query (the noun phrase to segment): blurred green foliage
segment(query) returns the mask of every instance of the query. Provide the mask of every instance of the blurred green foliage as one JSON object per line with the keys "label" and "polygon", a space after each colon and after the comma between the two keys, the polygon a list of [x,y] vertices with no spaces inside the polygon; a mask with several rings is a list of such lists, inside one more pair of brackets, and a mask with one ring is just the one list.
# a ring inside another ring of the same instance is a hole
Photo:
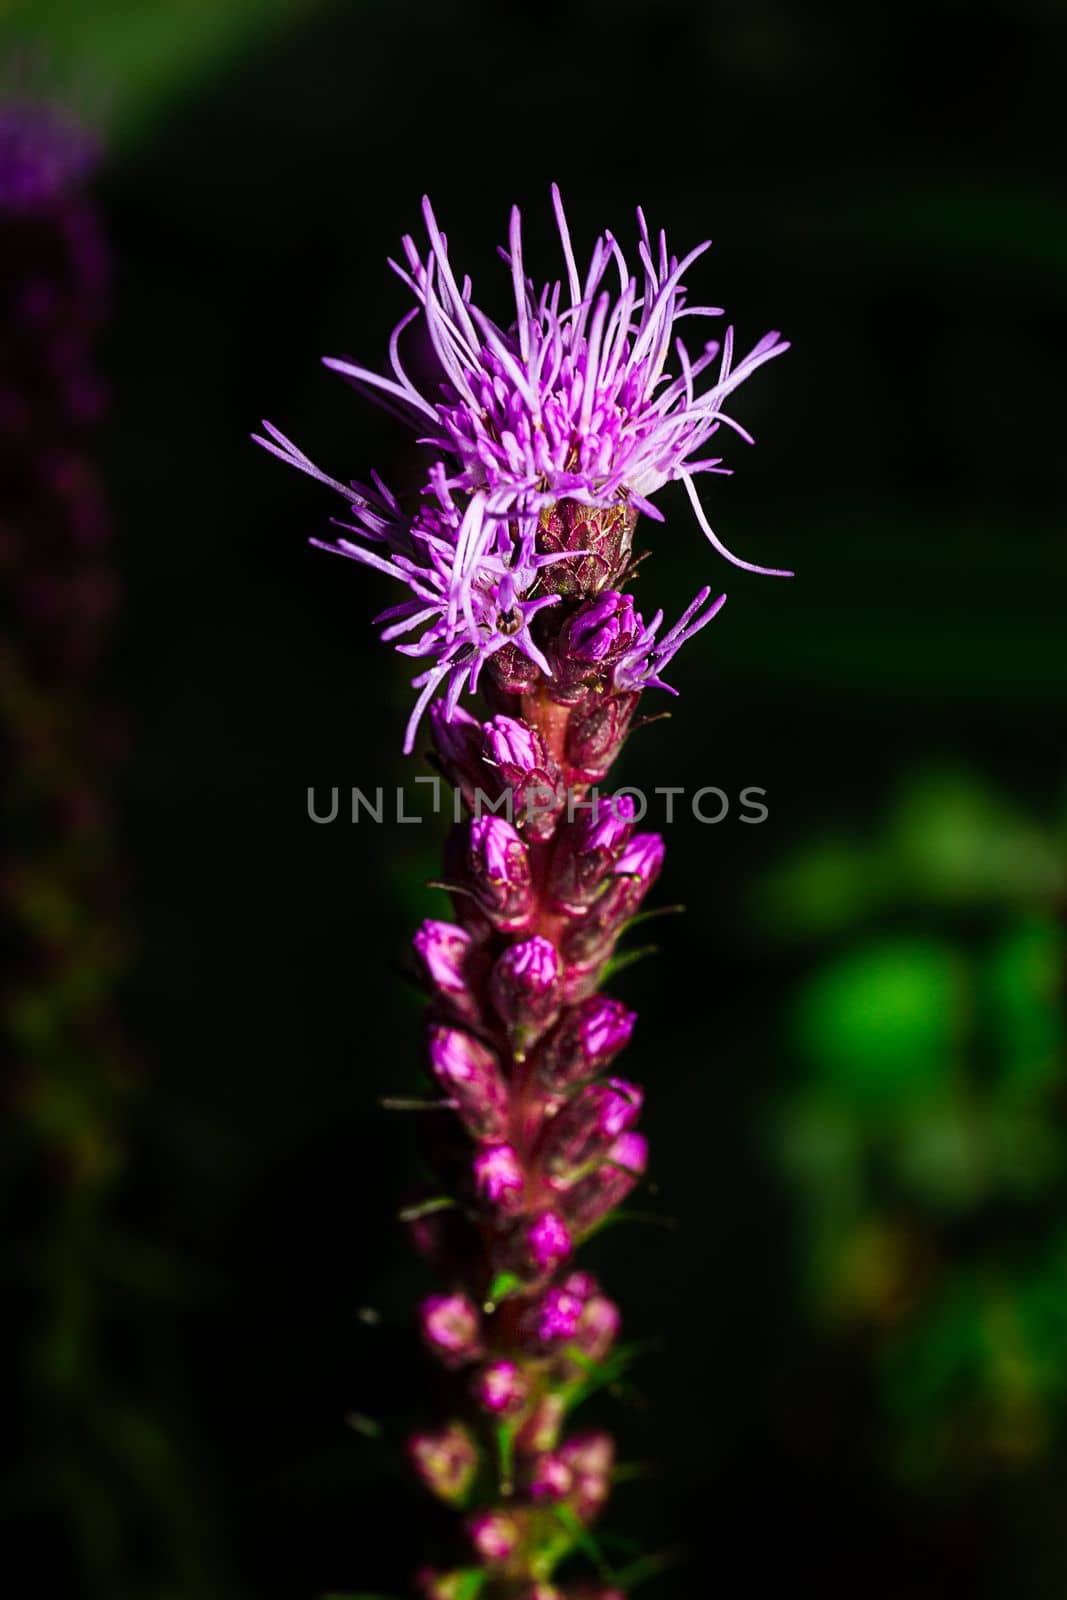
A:
{"label": "blurred green foliage", "polygon": [[968,1480],[1033,1464],[1067,1446],[1062,1410],[1067,1394],[1067,949],[1063,829],[1032,823],[979,782],[943,772],[904,786],[879,833],[865,844],[842,836],[800,852],[762,884],[762,915],[791,939],[814,940],[821,950],[792,1007],[792,1046],[803,1071],[779,1122],[779,1156],[799,1202],[796,1248],[810,1308],[828,1339],[859,1338],[878,1382],[885,1458],[912,1480],[955,1491]]}

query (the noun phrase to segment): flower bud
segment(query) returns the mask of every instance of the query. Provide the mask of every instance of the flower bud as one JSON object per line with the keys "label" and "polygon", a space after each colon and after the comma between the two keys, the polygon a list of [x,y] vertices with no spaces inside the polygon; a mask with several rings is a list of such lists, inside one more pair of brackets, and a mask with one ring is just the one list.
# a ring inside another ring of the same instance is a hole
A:
{"label": "flower bud", "polygon": [[559,957],[553,944],[538,934],[510,945],[499,957],[490,976],[490,997],[497,1012],[505,1023],[515,1028],[540,1030],[551,1022],[558,1008],[560,971]]}
{"label": "flower bud", "polygon": [[600,889],[587,914],[580,923],[566,930],[562,940],[562,951],[567,962],[581,966],[601,962],[610,951],[621,930],[638,909],[645,895],[658,875],[666,849],[660,835],[639,833],[619,853],[611,876],[601,882]]}
{"label": "flower bud", "polygon": [[497,928],[503,931],[518,931],[528,924],[533,905],[529,858],[526,848],[515,828],[503,817],[489,815],[474,818],[469,825],[468,869],[476,901]]}
{"label": "flower bud", "polygon": [[446,1367],[456,1368],[478,1359],[483,1353],[480,1313],[468,1296],[460,1292],[447,1295],[430,1295],[418,1307],[423,1337],[427,1345]]}
{"label": "flower bud", "polygon": [[619,754],[628,734],[633,713],[639,698],[638,694],[629,692],[593,698],[575,707],[570,716],[566,732],[565,751],[566,760],[570,767],[572,780],[597,783],[605,777]]}
{"label": "flower bud", "polygon": [[614,999],[596,994],[569,1009],[539,1047],[536,1068],[539,1081],[548,1089],[559,1091],[596,1077],[630,1041],[637,1014]]}
{"label": "flower bud", "polygon": [[[597,1363],[603,1361],[615,1343],[621,1326],[621,1317],[618,1306],[607,1297],[599,1293],[594,1293],[585,1302],[576,1332],[574,1341],[589,1360]],[[636,1139],[641,1136],[630,1134],[622,1137]]]}
{"label": "flower bud", "polygon": [[609,1434],[599,1431],[593,1431],[572,1437],[559,1448],[559,1455],[573,1474],[573,1505],[582,1522],[590,1522],[598,1513],[608,1496],[614,1461],[614,1443]]}
{"label": "flower bud", "polygon": [[[520,1589],[516,1600],[565,1600],[564,1593],[552,1583],[536,1581]],[[620,1594],[619,1600],[625,1600]]]}
{"label": "flower bud", "polygon": [[606,883],[632,832],[635,805],[630,796],[596,796],[583,806],[581,815],[560,830],[552,862],[549,884],[554,902],[559,909],[576,914],[591,905]]}
{"label": "flower bud", "polygon": [[467,984],[466,971],[473,944],[470,934],[455,923],[426,919],[416,934],[412,944],[431,986],[456,1014],[469,1021],[477,1020],[478,1006]]}
{"label": "flower bud", "polygon": [[508,1092],[496,1056],[485,1045],[463,1030],[441,1024],[432,1024],[427,1032],[431,1067],[436,1078],[449,1097],[456,1102],[458,1114],[471,1135],[480,1142],[501,1142],[506,1131],[508,1116]]}
{"label": "flower bud", "polygon": [[525,1311],[522,1323],[522,1337],[531,1347],[544,1349],[553,1345],[570,1341],[577,1332],[585,1304],[584,1296],[565,1286],[552,1286]]}
{"label": "flower bud", "polygon": [[521,1525],[515,1516],[501,1511],[485,1511],[469,1519],[466,1525],[468,1535],[479,1556],[488,1564],[495,1565],[505,1563],[518,1548],[522,1535]]}
{"label": "flower bud", "polygon": [[444,1501],[459,1502],[466,1496],[476,1474],[478,1462],[477,1445],[467,1429],[458,1423],[453,1423],[436,1433],[424,1432],[412,1436],[408,1445],[409,1454],[416,1472],[429,1490]]}
{"label": "flower bud", "polygon": [[508,1360],[498,1360],[485,1365],[476,1373],[473,1383],[473,1390],[476,1401],[485,1411],[498,1416],[512,1416],[522,1411],[529,1397],[529,1384],[521,1369],[515,1362]]}
{"label": "flower bud", "polygon": [[643,1093],[639,1086],[620,1079],[612,1079],[606,1084],[591,1084],[578,1091],[548,1125],[542,1142],[541,1159],[546,1171],[556,1177],[576,1172],[590,1163],[606,1156],[614,1140],[638,1119],[643,1101]]}
{"label": "flower bud", "polygon": [[534,1502],[554,1503],[566,1498],[572,1489],[574,1478],[571,1467],[556,1453],[548,1452],[539,1456],[532,1464],[529,1472],[527,1486],[529,1495]]}
{"label": "flower bud", "polygon": [[615,1140],[608,1151],[606,1160],[593,1171],[580,1178],[564,1192],[561,1202],[565,1213],[575,1232],[583,1235],[627,1197],[643,1176],[647,1163],[648,1143],[641,1134],[629,1130]]}
{"label": "flower bud", "polygon": [[487,766],[495,767],[501,787],[511,791],[511,818],[529,840],[542,841],[552,837],[556,821],[565,803],[566,795],[559,766],[550,756],[540,733],[523,721],[503,715],[496,715],[485,727],[483,754]]}
{"label": "flower bud", "polygon": [[451,719],[446,720],[444,700],[434,700],[429,709],[430,727],[438,763],[445,776],[461,793],[469,808],[474,810],[477,793],[495,793],[493,775],[482,760],[482,725],[459,705],[453,711]]}
{"label": "flower bud", "polygon": [[536,1282],[551,1276],[571,1254],[572,1243],[568,1229],[558,1211],[546,1210],[521,1220],[498,1241],[498,1257],[501,1270],[512,1271],[526,1282]]}
{"label": "flower bud", "polygon": [[525,1180],[523,1170],[515,1151],[509,1144],[497,1144],[482,1149],[476,1157],[473,1164],[476,1187],[479,1194],[489,1205],[504,1213],[513,1213],[521,1208]]}

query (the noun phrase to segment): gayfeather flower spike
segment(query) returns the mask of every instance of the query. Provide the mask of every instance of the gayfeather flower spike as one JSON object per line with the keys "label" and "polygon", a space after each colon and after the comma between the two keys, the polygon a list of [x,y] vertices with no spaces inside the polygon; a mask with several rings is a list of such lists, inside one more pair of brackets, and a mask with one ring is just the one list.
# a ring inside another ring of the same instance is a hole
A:
{"label": "gayfeather flower spike", "polygon": [[[422,1303],[425,1346],[454,1376],[457,1412],[410,1441],[410,1459],[429,1491],[463,1510],[467,1554],[447,1570],[422,1569],[415,1581],[425,1600],[579,1600],[621,1596],[601,1557],[593,1580],[569,1572],[596,1547],[590,1529],[609,1495],[615,1470],[611,1437],[569,1429],[569,1412],[619,1355],[619,1310],[572,1257],[644,1179],[649,1149],[637,1126],[644,1094],[613,1065],[632,1035],[635,1014],[601,992],[619,941],[658,876],[665,848],[659,835],[636,832],[633,801],[599,792],[628,735],[644,689],[670,687],[661,677],[678,651],[717,614],[725,598],[703,587],[673,627],[639,614],[629,591],[638,514],[663,520],[649,498],[672,479],[684,483],[700,527],[727,561],[760,572],[724,549],[709,526],[693,480],[727,469],[705,448],[722,427],[750,438],[724,407],[742,380],[788,347],[771,333],[735,362],[732,329],[692,355],[676,330],[683,318],[722,315],[717,308],[687,305],[683,278],[708,246],[676,260],[639,220],[640,275],[633,275],[614,236],[605,232],[581,275],[558,192],[552,189],[566,277],[537,291],[525,273],[519,212],[513,210],[507,252],[516,309],[511,326],[501,329],[474,304],[469,278],[459,284],[429,202],[424,203],[429,253],[404,239],[404,264],[392,264],[417,301],[392,334],[389,376],[343,360],[327,363],[412,425],[429,456],[420,488],[402,500],[374,476],[370,487],[329,478],[271,424],[259,444],[342,494],[351,514],[327,547],[399,581],[408,595],[381,615],[382,638],[421,663],[404,748],[409,750],[427,709],[435,760],[468,809],[446,843],[445,873],[455,921],[425,921],[413,943],[428,996],[428,1073],[461,1125],[432,1152],[436,1184],[458,1203],[442,1216],[419,1216],[414,1241],[442,1273],[441,1290]],[[402,333],[421,317],[440,371],[425,393],[410,380],[399,353]],[[488,708],[480,720],[458,702],[480,688]]]}

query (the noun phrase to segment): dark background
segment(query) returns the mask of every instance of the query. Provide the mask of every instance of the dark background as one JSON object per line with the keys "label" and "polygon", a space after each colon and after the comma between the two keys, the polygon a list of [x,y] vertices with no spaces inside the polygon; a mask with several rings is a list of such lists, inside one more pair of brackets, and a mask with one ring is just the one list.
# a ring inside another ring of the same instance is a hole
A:
{"label": "dark background", "polygon": [[[420,5],[368,3],[248,9],[217,52],[192,48],[209,10],[171,5],[158,52],[121,19],[85,47],[95,75],[112,75],[115,135],[96,188],[116,259],[115,309],[100,356],[114,395],[103,447],[123,597],[101,695],[122,708],[132,739],[120,775],[119,831],[135,942],[121,998],[138,1065],[108,1225],[139,1269],[99,1275],[100,1352],[115,1393],[79,1446],[79,1473],[54,1474],[22,1528],[42,1592],[209,1600],[398,1589],[440,1529],[394,1462],[405,1424],[431,1405],[408,1314],[426,1281],[393,1218],[415,1175],[415,1129],[375,1101],[416,1085],[419,1000],[393,976],[417,918],[435,912],[436,829],[310,824],[307,785],[392,785],[428,769],[398,752],[407,682],[368,624],[386,585],[306,546],[335,510],[328,495],[254,451],[247,434],[265,414],[338,477],[410,471],[400,432],[316,364],[328,352],[379,363],[405,297],[386,265],[426,192],[490,311],[505,305],[507,282],[493,251],[518,200],[535,277],[559,272],[547,185],[561,182],[580,254],[604,225],[626,241],[637,202],[680,252],[710,233],[716,246],[690,278],[697,299],[726,305],[744,342],[780,326],[795,348],[746,387],[737,409],[759,447],[730,446],[736,477],[714,481],[711,520],[733,550],[798,571],[789,583],[726,570],[672,493],[640,583],[675,613],[703,581],[729,588],[726,611],[676,665],[673,719],[641,733],[625,755],[622,781],[767,789],[767,825],[675,826],[659,899],[689,908],[656,931],[664,954],[620,978],[617,991],[641,1010],[630,1067],[648,1086],[657,1210],[680,1225],[612,1230],[593,1251],[636,1336],[663,1336],[635,1375],[641,1395],[606,1406],[628,1459],[661,1463],[655,1476],[617,1490],[614,1523],[656,1548],[688,1546],[692,1564],[656,1579],[664,1600],[736,1583],[762,1597],[796,1582],[835,1597],[1052,1596],[1067,1578],[1067,1552],[1053,1509],[1065,1486],[1054,1416],[1041,1458],[929,1475],[894,1470],[879,1398],[879,1343],[808,1315],[803,1208],[767,1133],[803,1067],[786,1025],[793,993],[824,953],[800,915],[756,915],[757,885],[819,837],[871,838],[909,774],[964,770],[1042,827],[1058,814],[1063,784],[1063,353],[1067,211],[1063,187],[1063,10],[1051,4],[869,8],[781,4]],[[49,9],[61,62],[76,54],[75,6]],[[81,1494],[114,1529],[101,1544],[72,1513]],[[110,1406],[143,1419],[147,1443],[119,1442]],[[345,1425],[352,1411],[382,1424],[378,1440]]]}

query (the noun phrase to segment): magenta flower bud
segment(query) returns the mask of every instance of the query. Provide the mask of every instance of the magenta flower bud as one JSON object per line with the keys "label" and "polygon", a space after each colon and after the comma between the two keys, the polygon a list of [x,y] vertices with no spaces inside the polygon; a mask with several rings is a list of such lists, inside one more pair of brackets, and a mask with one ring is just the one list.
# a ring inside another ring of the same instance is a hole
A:
{"label": "magenta flower bud", "polygon": [[637,693],[629,692],[594,698],[574,708],[569,719],[566,733],[565,754],[573,780],[597,784],[605,777],[619,754],[628,734],[633,713],[639,698]]}
{"label": "magenta flower bud", "polygon": [[496,715],[484,728],[483,754],[501,770],[522,775],[545,769],[548,759],[546,748],[541,734],[521,720],[503,715]]}
{"label": "magenta flower bud", "polygon": [[460,1292],[447,1295],[431,1295],[421,1302],[419,1313],[423,1337],[427,1345],[446,1367],[456,1368],[478,1359],[483,1353],[480,1313],[468,1296]]}
{"label": "magenta flower bud", "polygon": [[548,1452],[538,1457],[532,1465],[528,1480],[528,1493],[535,1502],[555,1503],[567,1497],[573,1487],[574,1477],[572,1469],[559,1454]]}
{"label": "magenta flower bud", "polygon": [[487,764],[496,768],[501,787],[511,791],[511,818],[531,841],[544,841],[553,835],[556,821],[566,801],[566,794],[558,764],[550,757],[542,735],[523,721],[503,715],[497,715],[485,727],[484,758]]}
{"label": "magenta flower bud", "polygon": [[643,1101],[643,1093],[639,1086],[620,1079],[612,1079],[606,1084],[591,1084],[580,1090],[548,1125],[543,1142],[541,1158],[546,1171],[555,1176],[572,1173],[606,1156],[614,1140],[638,1119]]}
{"label": "magenta flower bud", "polygon": [[412,1436],[408,1444],[409,1454],[416,1472],[428,1489],[444,1501],[457,1502],[464,1499],[474,1479],[478,1464],[478,1451],[474,1439],[460,1423],[453,1423],[436,1433],[424,1432]]}
{"label": "magenta flower bud", "polygon": [[477,1190],[480,1196],[492,1206],[505,1213],[513,1213],[521,1208],[525,1182],[523,1170],[515,1150],[507,1143],[485,1147],[475,1158],[473,1168]]}
{"label": "magenta flower bud", "polygon": [[514,1415],[522,1411],[529,1397],[529,1384],[519,1366],[511,1360],[499,1360],[487,1364],[476,1373],[473,1384],[473,1390],[476,1401],[483,1409],[493,1415],[502,1416]]}
{"label": "magenta flower bud", "polygon": [[559,1006],[560,961],[554,945],[538,934],[510,945],[498,958],[490,977],[490,996],[497,1013],[507,1025],[523,1029],[541,1029],[551,1022]]}
{"label": "magenta flower bud", "polygon": [[642,896],[659,876],[665,853],[665,845],[661,835],[650,833],[634,835],[617,860],[614,871],[616,877],[630,877],[637,880]]}
{"label": "magenta flower bud", "polygon": [[559,1091],[596,1077],[629,1042],[637,1016],[615,999],[597,995],[590,997],[567,1011],[550,1035],[541,1043],[537,1059],[537,1076],[546,1088]]}
{"label": "magenta flower bud", "polygon": [[529,860],[527,850],[515,828],[503,817],[489,815],[474,818],[469,829],[468,867],[477,902],[496,927],[504,931],[518,931],[528,924],[533,905]]}
{"label": "magenta flower bud", "polygon": [[465,974],[473,943],[471,936],[467,931],[453,923],[428,919],[424,921],[413,941],[414,948],[430,984],[458,1015],[470,1022],[478,1017],[478,1006],[470,991]]}
{"label": "magenta flower bud", "polygon": [[553,858],[550,877],[550,889],[555,903],[559,909],[575,914],[590,906],[606,883],[626,845],[632,832],[635,807],[631,797],[599,796],[585,803],[581,814],[559,831],[559,843]]}
{"label": "magenta flower bud", "polygon": [[444,701],[434,701],[429,710],[430,726],[438,764],[446,777],[461,793],[469,808],[474,809],[478,790],[494,799],[497,792],[493,774],[482,759],[482,725],[461,707],[456,707],[450,720],[446,720]]}
{"label": "magenta flower bud", "polygon": [[555,1286],[548,1289],[527,1311],[523,1318],[522,1331],[524,1339],[534,1348],[545,1348],[572,1340],[578,1330],[585,1304],[584,1295],[566,1286]]}
{"label": "magenta flower bud", "polygon": [[582,1522],[592,1521],[603,1505],[608,1496],[614,1464],[614,1443],[609,1434],[597,1431],[574,1436],[560,1447],[559,1455],[572,1472],[573,1478],[572,1504]]}
{"label": "magenta flower bud", "polygon": [[572,1242],[568,1228],[557,1211],[546,1210],[518,1222],[512,1230],[499,1241],[498,1252],[500,1269],[512,1271],[527,1282],[536,1282],[551,1276],[571,1254]]}
{"label": "magenta flower bud", "polygon": [[542,1275],[550,1275],[571,1255],[572,1245],[568,1229],[559,1214],[553,1211],[545,1211],[535,1218],[525,1234],[531,1262]]}
{"label": "magenta flower bud", "polygon": [[[551,1583],[535,1581],[521,1589],[518,1593],[517,1600],[566,1600],[564,1593]],[[624,1600],[624,1597],[620,1596],[620,1600]]]}
{"label": "magenta flower bud", "polygon": [[576,1234],[584,1234],[627,1197],[643,1176],[647,1163],[648,1146],[644,1136],[628,1130],[613,1142],[603,1163],[569,1187],[562,1196],[564,1211]]}
{"label": "magenta flower bud", "polygon": [[448,1096],[456,1102],[458,1114],[468,1130],[475,1139],[486,1142],[502,1142],[508,1119],[508,1092],[497,1058],[485,1045],[463,1030],[441,1024],[432,1024],[428,1031],[429,1056],[433,1073]]}
{"label": "magenta flower bud", "polygon": [[[586,1299],[578,1325],[574,1341],[586,1356],[593,1362],[602,1362],[616,1342],[621,1325],[621,1317],[618,1306],[607,1297],[599,1293],[595,1293]],[[623,1135],[623,1139],[640,1138],[640,1135]]]}
{"label": "magenta flower bud", "polygon": [[469,1519],[466,1525],[468,1535],[477,1553],[487,1564],[496,1565],[506,1562],[515,1552],[519,1545],[522,1535],[521,1525],[516,1517],[506,1512],[490,1510],[480,1513]]}
{"label": "magenta flower bud", "polygon": [[607,583],[620,580],[629,563],[637,512],[620,501],[608,507],[589,507],[569,498],[559,498],[541,512],[538,533],[538,550],[544,554],[557,555],[567,552],[577,552],[571,557],[555,560],[541,569],[541,581],[547,590],[565,595],[588,595],[602,589]]}
{"label": "magenta flower bud", "polygon": [[631,646],[642,627],[641,618],[635,613],[631,594],[605,590],[595,599],[586,604],[568,620],[561,632],[557,654],[565,673],[571,663],[606,665],[613,663]]}
{"label": "magenta flower bud", "polygon": [[561,940],[565,959],[580,966],[597,963],[606,957],[624,926],[637,911],[645,895],[658,876],[665,852],[663,839],[657,834],[638,834],[619,853],[610,878],[603,881],[587,915],[579,924],[568,929]]}

